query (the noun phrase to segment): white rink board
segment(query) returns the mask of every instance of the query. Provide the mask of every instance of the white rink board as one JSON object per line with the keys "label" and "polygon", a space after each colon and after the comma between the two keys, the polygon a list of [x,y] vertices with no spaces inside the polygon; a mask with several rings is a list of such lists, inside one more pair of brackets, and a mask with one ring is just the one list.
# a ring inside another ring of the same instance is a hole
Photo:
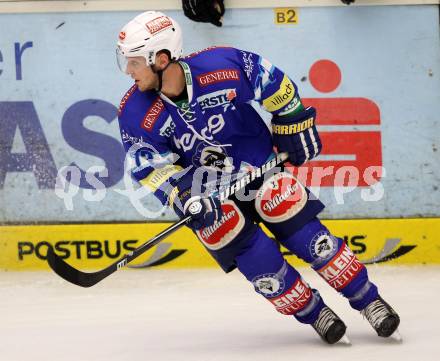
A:
{"label": "white rink board", "polygon": [[[157,10],[182,10],[181,0],[126,0],[122,1],[112,0],[88,0],[90,1],[79,0],[58,1],[52,0],[50,1],[0,0],[0,13],[31,13],[54,12],[88,12],[111,11],[134,11]],[[235,0],[233,1],[227,1],[225,5],[227,11],[233,8],[260,8],[283,7],[307,7],[330,6],[345,6],[340,0],[253,0],[252,2],[248,0]],[[439,0],[358,0],[352,7],[357,6],[417,5],[438,4]]]}
{"label": "white rink board", "polygon": [[2,361],[82,360],[87,361],[138,360],[171,361],[206,361],[357,360],[421,360],[426,361],[437,360],[440,349],[438,344],[440,311],[438,305],[440,267],[386,267],[369,267],[370,274],[386,298],[400,314],[402,321],[400,330],[405,342],[401,344],[377,337],[366,321],[309,269],[302,270],[305,279],[320,290],[327,302],[346,322],[352,346],[339,345],[328,346],[319,339],[311,327],[302,325],[293,319],[276,313],[272,306],[260,296],[255,294],[250,284],[236,271],[226,276],[219,270],[166,271],[158,270],[119,272],[91,289],[84,289],[68,284],[51,273],[0,273],[0,353]]}

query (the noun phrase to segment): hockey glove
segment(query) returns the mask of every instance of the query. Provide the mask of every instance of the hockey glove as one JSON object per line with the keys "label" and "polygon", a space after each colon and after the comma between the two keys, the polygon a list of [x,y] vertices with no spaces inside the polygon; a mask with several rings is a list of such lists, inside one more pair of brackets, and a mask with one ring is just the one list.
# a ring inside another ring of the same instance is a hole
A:
{"label": "hockey glove", "polygon": [[211,226],[217,221],[221,220],[222,212],[220,202],[217,197],[211,197],[203,198],[196,196],[192,197],[185,202],[183,211],[185,216],[189,215],[192,217],[188,224],[189,227],[195,230]]}
{"label": "hockey glove", "polygon": [[316,116],[316,111],[312,106],[298,113],[298,114],[280,117],[275,115],[272,120],[273,141],[279,152],[288,152],[290,161],[293,165],[298,166],[302,165],[307,161],[316,157],[321,152],[322,146],[320,138],[316,128],[315,120]]}
{"label": "hockey glove", "polygon": [[224,0],[182,0],[182,5],[184,13],[187,17],[194,21],[199,22],[206,22],[211,23],[217,26],[222,26],[222,17],[225,13]]}
{"label": "hockey glove", "polygon": [[215,222],[220,220],[222,216],[222,210],[220,200],[215,196],[211,196],[207,197],[202,195],[203,187],[198,184],[197,180],[194,180],[195,184],[193,186],[193,172],[189,172],[180,178],[178,183],[173,192],[175,196],[171,195],[170,200],[177,215],[181,218],[189,215],[192,217],[188,224],[188,226],[194,230],[198,230],[202,228],[212,226]]}

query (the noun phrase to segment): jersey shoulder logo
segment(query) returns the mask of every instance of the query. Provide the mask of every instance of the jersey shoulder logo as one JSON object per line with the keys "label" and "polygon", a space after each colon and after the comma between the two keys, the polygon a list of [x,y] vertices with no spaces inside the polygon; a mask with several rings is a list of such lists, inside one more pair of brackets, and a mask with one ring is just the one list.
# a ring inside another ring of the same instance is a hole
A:
{"label": "jersey shoulder logo", "polygon": [[164,111],[165,107],[163,101],[159,98],[161,97],[157,97],[152,104],[146,113],[141,123],[141,127],[145,130],[149,132],[152,130],[154,125],[159,118],[161,113]]}

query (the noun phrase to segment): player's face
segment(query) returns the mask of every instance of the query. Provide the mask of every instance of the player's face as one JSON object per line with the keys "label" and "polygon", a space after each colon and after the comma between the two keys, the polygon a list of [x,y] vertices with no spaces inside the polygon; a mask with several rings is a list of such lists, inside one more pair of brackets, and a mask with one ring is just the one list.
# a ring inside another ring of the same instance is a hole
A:
{"label": "player's face", "polygon": [[146,59],[143,57],[128,57],[127,60],[126,73],[131,76],[132,79],[134,79],[140,91],[144,91],[156,88],[158,84],[158,79],[156,74],[152,71],[151,67],[146,65]]}

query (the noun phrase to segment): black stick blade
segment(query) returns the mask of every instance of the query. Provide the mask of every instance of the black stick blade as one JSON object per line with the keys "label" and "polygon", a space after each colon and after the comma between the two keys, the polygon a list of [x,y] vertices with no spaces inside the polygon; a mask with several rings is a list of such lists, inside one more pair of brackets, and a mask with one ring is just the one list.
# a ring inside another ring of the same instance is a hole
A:
{"label": "black stick blade", "polygon": [[90,273],[81,271],[76,269],[64,261],[62,258],[55,254],[53,247],[49,247],[47,254],[47,260],[50,267],[54,272],[67,281],[73,284],[83,287],[91,287],[105,278],[116,270],[118,261],[114,264],[100,271]]}

